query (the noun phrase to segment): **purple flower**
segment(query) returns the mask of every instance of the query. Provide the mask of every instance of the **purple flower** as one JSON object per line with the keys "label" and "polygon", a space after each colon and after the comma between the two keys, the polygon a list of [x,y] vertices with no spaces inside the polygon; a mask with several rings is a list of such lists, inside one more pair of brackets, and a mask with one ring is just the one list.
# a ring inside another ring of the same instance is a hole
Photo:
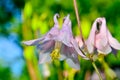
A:
{"label": "purple flower", "polygon": [[97,49],[98,52],[103,54],[107,54],[111,52],[112,50],[112,48],[118,50],[120,50],[120,43],[114,38],[112,36],[108,29],[107,30],[106,22],[105,18],[97,18],[93,24],[92,28],[90,32],[90,34],[87,41],[86,42],[89,53],[95,53],[93,52]]}
{"label": "purple flower", "polygon": [[79,63],[78,57],[78,53],[83,57],[85,57],[81,52],[78,47],[77,43],[74,39],[72,33],[71,26],[71,22],[69,18],[69,14],[68,16],[64,18],[64,22],[63,23],[62,28],[60,31],[59,26],[57,19],[58,15],[57,13],[54,17],[54,22],[55,22],[54,26],[46,35],[41,38],[37,39],[24,42],[23,43],[27,45],[35,45],[38,47],[36,48],[40,50],[39,59],[39,63],[44,63],[50,61],[52,58],[52,60],[57,59],[63,60],[66,59],[67,63],[72,67],[78,69],[80,68]]}

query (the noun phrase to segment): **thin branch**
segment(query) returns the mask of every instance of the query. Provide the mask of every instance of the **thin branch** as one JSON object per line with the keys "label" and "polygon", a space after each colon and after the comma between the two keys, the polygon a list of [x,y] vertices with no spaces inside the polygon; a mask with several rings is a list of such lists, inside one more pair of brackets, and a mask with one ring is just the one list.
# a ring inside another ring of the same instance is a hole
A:
{"label": "thin branch", "polygon": [[74,4],[74,8],[77,20],[78,26],[80,31],[80,35],[82,38],[82,31],[80,23],[80,18],[79,17],[78,10],[76,2],[76,0],[73,0]]}
{"label": "thin branch", "polygon": [[77,20],[79,31],[80,29],[80,36],[83,42],[84,47],[86,52],[88,52],[87,45],[86,46],[85,41],[83,37],[82,30],[80,23],[80,18],[79,17],[77,5],[76,0],[73,0],[74,8]]}

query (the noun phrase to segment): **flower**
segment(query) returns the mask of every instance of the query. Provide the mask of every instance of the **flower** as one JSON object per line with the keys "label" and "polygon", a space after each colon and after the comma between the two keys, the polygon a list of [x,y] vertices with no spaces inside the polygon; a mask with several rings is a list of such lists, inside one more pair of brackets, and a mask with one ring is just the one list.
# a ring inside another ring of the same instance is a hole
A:
{"label": "flower", "polygon": [[33,40],[23,42],[24,44],[29,45],[35,45],[38,47],[36,48],[40,50],[39,59],[39,63],[43,63],[53,60],[58,59],[62,60],[66,59],[67,63],[72,67],[78,69],[80,68],[78,57],[78,53],[76,52],[80,52],[79,53],[83,58],[84,56],[79,49],[77,43],[74,39],[72,33],[71,26],[71,22],[69,18],[69,15],[66,15],[68,16],[64,18],[64,20],[61,31],[59,28],[59,25],[57,20],[58,14],[55,14],[54,18],[54,22],[55,22],[54,26],[46,35],[41,38]]}
{"label": "flower", "polygon": [[86,42],[86,43],[89,53],[93,53],[97,48],[98,53],[107,54],[111,52],[112,50],[112,48],[118,50],[120,50],[120,43],[114,38],[112,36],[108,29],[107,30],[106,22],[105,18],[97,18],[94,23],[93,22],[92,28],[90,32],[90,34],[87,41]]}
{"label": "flower", "polygon": [[[60,30],[59,29],[58,20],[57,22],[57,17],[59,17],[59,15],[57,14],[55,14],[54,19],[54,23],[55,23],[51,30],[46,34],[42,37],[37,39],[26,41],[22,43],[25,44],[29,46],[35,45],[36,46],[39,51],[40,49],[39,59],[39,63],[43,63],[47,62],[51,60],[51,58],[49,54],[53,51],[55,44],[55,43],[58,38],[57,38],[59,34]],[[59,46],[58,44],[57,46]]]}

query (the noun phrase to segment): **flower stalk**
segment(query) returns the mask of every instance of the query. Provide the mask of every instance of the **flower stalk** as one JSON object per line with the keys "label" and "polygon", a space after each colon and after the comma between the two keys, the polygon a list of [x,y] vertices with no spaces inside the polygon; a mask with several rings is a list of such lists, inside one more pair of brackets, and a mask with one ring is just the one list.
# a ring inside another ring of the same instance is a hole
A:
{"label": "flower stalk", "polygon": [[[80,32],[80,36],[83,42],[83,45],[86,47],[84,39],[82,33],[81,24],[80,26],[80,21],[79,17],[78,10],[76,2],[76,0],[73,0],[75,13],[76,15],[78,25]],[[102,78],[98,70],[96,64],[95,66],[95,62],[93,60],[92,64],[95,70],[98,75],[100,80],[102,80]]]}
{"label": "flower stalk", "polygon": [[93,60],[92,64],[95,70],[98,75],[100,80],[103,80],[101,75],[100,72],[99,72],[97,67],[94,61]]}
{"label": "flower stalk", "polygon": [[[87,45],[86,46],[85,41],[82,33],[82,29],[80,24],[80,20],[78,10],[76,0],[73,0],[74,8],[77,20],[79,31],[80,29],[80,37],[83,43],[84,49],[87,53],[88,52]],[[85,55],[83,51],[80,49],[81,53],[82,51],[84,55]]]}
{"label": "flower stalk", "polygon": [[80,36],[83,41],[84,45],[85,44],[83,36],[81,27],[80,22],[79,13],[78,15],[78,10],[76,2],[76,0],[73,0],[75,13],[76,15],[78,26],[78,27],[80,31]]}

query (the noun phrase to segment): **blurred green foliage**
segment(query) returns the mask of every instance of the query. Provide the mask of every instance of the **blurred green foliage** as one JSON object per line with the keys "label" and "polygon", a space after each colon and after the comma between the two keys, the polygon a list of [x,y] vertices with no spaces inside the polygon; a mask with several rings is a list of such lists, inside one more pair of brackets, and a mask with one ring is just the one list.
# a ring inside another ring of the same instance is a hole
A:
{"label": "blurred green foliage", "polygon": [[[74,36],[80,35],[79,34],[79,30],[77,26],[77,23],[72,0],[5,0],[1,0],[0,3],[0,37],[1,35],[8,38],[12,32],[13,33],[16,34],[18,38],[16,39],[19,40],[13,43],[16,43],[23,51],[24,52],[20,54],[23,56],[19,56],[24,60],[25,63],[22,69],[22,73],[18,76],[16,77],[12,72],[10,68],[11,67],[5,67],[1,66],[1,64],[2,60],[0,58],[0,80],[89,80],[92,75],[93,75],[94,71],[90,61],[87,61],[80,58],[81,69],[78,71],[71,68],[63,61],[57,61],[50,64],[49,63],[41,65],[38,64],[38,54],[39,52],[34,48],[36,47],[26,47],[21,44],[21,41],[33,39],[40,37],[50,30],[50,29],[53,25],[53,17],[55,13],[59,13],[61,17],[59,20],[60,23],[62,23],[62,17],[67,16],[65,15],[70,14],[70,16],[72,23],[73,32]],[[120,13],[120,0],[77,0],[77,2],[79,13],[82,28],[83,32],[84,38],[87,38],[93,22],[97,17],[105,17],[107,21],[107,25],[112,35],[120,41]],[[110,68],[117,73],[117,70],[120,73],[120,51],[118,51],[116,55],[110,54],[105,57],[105,61],[109,67]],[[102,62],[96,62],[98,67],[101,71],[104,71],[104,67]],[[119,74],[117,74],[117,75],[120,80]],[[4,53],[5,54],[4,52],[0,52],[0,54]],[[111,78],[107,78],[108,80]],[[14,62],[16,61],[15,59]]]}

